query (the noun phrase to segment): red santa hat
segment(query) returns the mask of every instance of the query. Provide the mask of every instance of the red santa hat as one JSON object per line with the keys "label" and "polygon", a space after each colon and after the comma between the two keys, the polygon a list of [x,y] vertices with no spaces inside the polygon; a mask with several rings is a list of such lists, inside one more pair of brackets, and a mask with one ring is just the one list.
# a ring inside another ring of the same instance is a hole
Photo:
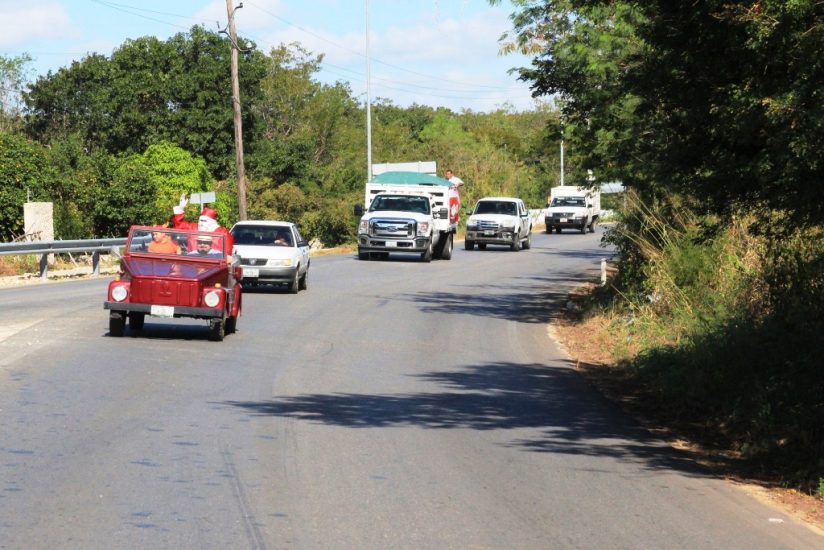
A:
{"label": "red santa hat", "polygon": [[209,207],[203,207],[202,211],[200,215],[201,217],[205,216],[215,220],[217,219],[217,211]]}

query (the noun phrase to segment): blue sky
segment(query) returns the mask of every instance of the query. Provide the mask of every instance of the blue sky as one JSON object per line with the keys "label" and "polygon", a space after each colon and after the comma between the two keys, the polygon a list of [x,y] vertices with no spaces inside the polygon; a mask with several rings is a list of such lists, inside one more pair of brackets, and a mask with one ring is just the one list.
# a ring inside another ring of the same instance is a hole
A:
{"label": "blue sky", "polygon": [[[461,110],[488,111],[505,106],[524,111],[535,106],[527,85],[506,71],[514,67],[529,66],[529,59],[519,55],[499,56],[499,36],[512,28],[508,16],[514,9],[507,0],[492,8],[486,0],[245,0],[235,16],[238,34],[255,41],[264,52],[282,43],[298,42],[313,53],[326,55],[318,79],[323,82],[346,81],[362,102],[366,97],[366,30],[367,8],[369,21],[370,97],[389,99],[401,107],[415,103]],[[164,39],[199,24],[215,30],[226,27],[226,0],[0,0],[0,19],[5,25],[0,37],[0,55],[12,57],[28,52],[35,60],[30,67],[35,76],[64,67],[92,52],[107,55],[128,39],[151,35]]]}

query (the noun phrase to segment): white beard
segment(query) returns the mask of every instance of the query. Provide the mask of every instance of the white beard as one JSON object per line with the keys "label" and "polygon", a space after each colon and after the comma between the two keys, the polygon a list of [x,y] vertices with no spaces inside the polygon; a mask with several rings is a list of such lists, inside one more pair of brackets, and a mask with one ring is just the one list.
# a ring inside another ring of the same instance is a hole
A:
{"label": "white beard", "polygon": [[214,232],[220,225],[213,219],[207,216],[200,216],[198,224],[198,229],[201,231]]}

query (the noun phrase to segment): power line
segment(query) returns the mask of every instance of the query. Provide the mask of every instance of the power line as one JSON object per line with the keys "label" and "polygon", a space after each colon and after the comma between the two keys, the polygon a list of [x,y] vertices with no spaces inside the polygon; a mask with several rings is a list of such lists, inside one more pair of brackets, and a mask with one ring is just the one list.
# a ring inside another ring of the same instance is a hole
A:
{"label": "power line", "polygon": [[[364,52],[355,50],[331,41],[320,35],[291,22],[259,6],[252,2],[247,2],[248,4],[284,23],[289,26],[315,37],[340,49],[361,56],[365,56]],[[436,76],[407,69],[403,67],[372,58],[371,60],[385,66],[405,72],[430,79],[437,80],[444,82],[450,82],[454,84],[466,84],[462,82],[445,79],[440,76]],[[495,89],[501,90],[500,86],[475,85],[475,87]]]}

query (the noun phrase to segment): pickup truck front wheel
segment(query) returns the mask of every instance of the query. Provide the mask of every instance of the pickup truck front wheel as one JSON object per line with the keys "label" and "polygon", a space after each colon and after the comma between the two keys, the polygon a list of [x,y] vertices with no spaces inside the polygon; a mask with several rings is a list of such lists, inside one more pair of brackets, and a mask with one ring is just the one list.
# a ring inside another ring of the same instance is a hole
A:
{"label": "pickup truck front wheel", "polygon": [[521,247],[521,241],[520,234],[519,234],[516,229],[515,235],[514,233],[513,241],[510,246],[511,250],[514,251],[520,251]]}
{"label": "pickup truck front wheel", "polygon": [[358,254],[358,259],[361,260],[369,260],[370,256],[369,252],[362,251],[359,247]]}
{"label": "pickup truck front wheel", "polygon": [[440,255],[440,258],[444,260],[450,260],[452,256],[453,248],[453,236],[450,232],[446,238],[444,245]]}
{"label": "pickup truck front wheel", "polygon": [[425,252],[422,253],[421,256],[422,261],[427,262],[431,262],[433,254],[433,248],[431,240]]}
{"label": "pickup truck front wheel", "polygon": [[465,240],[465,249],[470,251],[474,250],[475,244],[475,242],[471,240]]}

